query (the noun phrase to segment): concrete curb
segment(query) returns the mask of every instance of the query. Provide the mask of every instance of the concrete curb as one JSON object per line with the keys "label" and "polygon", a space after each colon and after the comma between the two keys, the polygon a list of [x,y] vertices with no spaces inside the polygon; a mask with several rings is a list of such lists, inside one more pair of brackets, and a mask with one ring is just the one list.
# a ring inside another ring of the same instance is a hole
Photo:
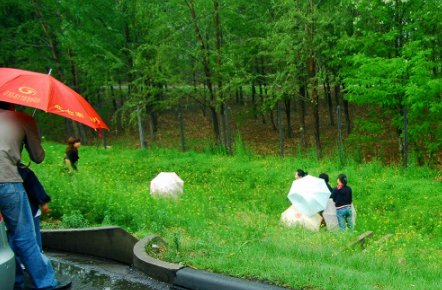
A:
{"label": "concrete curb", "polygon": [[177,271],[183,267],[177,264],[170,263],[155,259],[151,257],[146,253],[145,249],[147,244],[154,239],[161,239],[161,237],[154,235],[150,235],[141,240],[137,242],[133,249],[133,256],[134,266],[150,276],[151,277],[163,282],[170,284],[172,284],[175,278]]}
{"label": "concrete curb", "polygon": [[216,290],[220,289],[239,290],[276,290],[286,289],[275,286],[232,277],[189,268],[176,264],[165,262],[151,257],[145,252],[146,245],[154,239],[162,240],[160,236],[150,235],[139,241],[129,233],[121,228],[116,226],[101,227],[78,229],[54,230],[42,230],[41,232],[43,247],[48,249],[89,255],[114,260],[121,263],[129,265],[133,264],[137,268],[147,275],[157,280],[171,285],[171,289],[182,290]]}
{"label": "concrete curb", "polygon": [[275,286],[261,283],[228,276],[213,273],[205,271],[197,270],[190,268],[183,268],[176,273],[176,278],[171,288],[171,289],[176,290],[188,289],[209,290],[229,289],[230,290],[278,290],[285,289]]}
{"label": "concrete curb", "polygon": [[133,263],[133,249],[138,240],[122,228],[115,226],[100,227],[76,229],[50,230],[41,230],[43,248],[69,252],[90,255],[108,259],[130,265]]}

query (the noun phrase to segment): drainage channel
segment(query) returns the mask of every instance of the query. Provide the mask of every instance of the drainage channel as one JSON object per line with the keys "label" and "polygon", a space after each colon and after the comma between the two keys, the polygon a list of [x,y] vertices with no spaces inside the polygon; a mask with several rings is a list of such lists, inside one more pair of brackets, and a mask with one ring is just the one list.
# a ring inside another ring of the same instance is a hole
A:
{"label": "drainage channel", "polygon": [[[54,268],[56,279],[61,280],[72,280],[72,285],[70,289],[75,290],[140,290],[170,290],[170,285],[153,279],[137,269],[117,262],[95,257],[70,253],[53,251],[46,251],[45,254],[50,260]],[[25,289],[30,289],[31,285],[31,281],[30,276],[26,277]]]}

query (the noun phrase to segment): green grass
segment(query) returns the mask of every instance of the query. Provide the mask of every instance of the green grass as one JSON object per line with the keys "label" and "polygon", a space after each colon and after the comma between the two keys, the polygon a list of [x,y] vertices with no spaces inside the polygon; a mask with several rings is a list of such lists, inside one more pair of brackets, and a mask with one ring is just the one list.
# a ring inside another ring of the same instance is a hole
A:
{"label": "green grass", "polygon": [[[113,224],[122,227],[140,239],[152,233],[161,236],[168,244],[163,260],[206,270],[254,280],[262,280],[285,287],[299,289],[441,289],[442,243],[442,213],[441,182],[435,180],[441,173],[429,169],[410,166],[407,170],[394,166],[386,167],[376,162],[361,164],[348,160],[344,166],[334,159],[317,161],[314,157],[267,157],[253,156],[246,150],[235,156],[226,156],[207,153],[181,152],[170,149],[133,150],[114,145],[112,149],[85,146],[80,148],[79,173],[69,177],[63,170],[62,159],[65,146],[47,141],[44,145],[47,155],[45,163],[31,166],[52,198],[50,220],[60,220],[58,227],[81,227]],[[298,228],[289,228],[279,224],[280,214],[290,206],[287,196],[297,168],[303,168],[316,177],[322,172],[329,173],[332,187],[339,173],[346,173],[353,191],[355,207],[357,211],[356,230],[353,234],[328,232],[323,228],[317,233]],[[184,180],[184,194],[178,201],[151,198],[150,182],[158,173],[174,171]],[[364,251],[358,248],[340,251],[365,231],[374,231],[374,241],[370,242]],[[387,234],[395,234],[383,244],[374,242]]]}

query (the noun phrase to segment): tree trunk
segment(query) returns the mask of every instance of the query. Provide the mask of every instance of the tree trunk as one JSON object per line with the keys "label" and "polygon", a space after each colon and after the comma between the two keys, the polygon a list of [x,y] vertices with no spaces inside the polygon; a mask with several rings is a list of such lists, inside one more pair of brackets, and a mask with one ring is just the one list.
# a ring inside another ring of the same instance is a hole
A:
{"label": "tree trunk", "polygon": [[344,106],[344,110],[347,126],[347,134],[350,135],[351,133],[351,123],[349,111],[349,104],[348,100],[343,99]]}
{"label": "tree trunk", "polygon": [[146,105],[146,111],[148,116],[149,124],[149,129],[151,138],[150,138],[152,143],[153,142],[156,140],[156,136],[158,123],[158,116],[156,112],[154,111],[153,106],[154,105]]}
{"label": "tree trunk", "polygon": [[287,136],[288,138],[292,138],[293,136],[291,121],[291,102],[290,100],[286,100],[285,102],[284,100],[286,116],[287,120]]}
{"label": "tree trunk", "polygon": [[340,84],[338,83],[339,84],[335,84],[334,93],[336,105],[339,106],[340,104]]}
{"label": "tree trunk", "polygon": [[[265,78],[265,74],[266,74],[265,70],[263,57],[261,55],[260,62],[260,75],[259,82],[260,88],[259,86],[260,92],[260,94],[262,103],[264,103],[264,99],[267,99],[267,92]],[[263,112],[262,117],[263,123],[265,123],[265,112]],[[273,120],[273,116],[272,118],[272,122],[274,122]],[[264,94],[263,91],[263,87],[264,89]]]}
{"label": "tree trunk", "polygon": [[274,119],[273,110],[272,108],[270,111],[270,116],[272,124],[272,129],[275,131],[279,130],[278,129]]}
{"label": "tree trunk", "polygon": [[304,84],[300,88],[300,93],[302,97],[298,99],[300,100],[298,101],[299,105],[299,111],[300,125],[301,143],[303,148],[307,147],[306,137],[306,133],[305,114],[306,109],[305,106],[306,89]]}
{"label": "tree trunk", "polygon": [[314,13],[313,5],[314,5],[312,0],[310,3],[310,15],[311,19],[310,22],[310,29],[308,25],[306,26],[308,38],[309,64],[309,75],[311,86],[311,106],[313,115],[314,135],[316,154],[317,159],[321,159],[322,152],[320,139],[319,122],[319,111],[317,91],[317,86],[315,66],[313,49],[314,29],[314,21],[313,17]]}
{"label": "tree trunk", "polygon": [[78,138],[80,135],[79,126],[78,128],[78,123],[76,121],[72,120],[69,121],[71,121],[71,125],[73,129],[74,133],[74,136]]}
{"label": "tree trunk", "polygon": [[[402,137],[403,130],[399,127],[396,127],[396,132],[398,144],[398,149],[401,156],[404,156],[404,151],[405,153],[404,147],[405,149],[404,142],[404,141]],[[403,113],[403,109],[401,105],[397,105],[396,112],[396,114],[402,115]]]}
{"label": "tree trunk", "polygon": [[[264,103],[264,99],[262,87],[261,83],[259,83],[259,93],[261,101],[261,103]],[[262,118],[262,123],[264,124],[266,123],[265,112],[262,110],[261,114]],[[273,119],[273,115],[271,113],[272,117],[272,123],[274,123]]]}
{"label": "tree trunk", "polygon": [[220,135],[221,145],[225,148],[227,148],[228,147],[227,142],[227,136],[225,122],[225,117],[224,110],[220,109],[222,110],[216,110],[219,112],[218,115],[219,125],[220,131]]}
{"label": "tree trunk", "polygon": [[156,113],[154,112],[150,113],[152,114],[148,114],[149,124],[150,133],[151,137],[151,142],[154,142],[156,139],[157,126],[156,125]]}
{"label": "tree trunk", "polygon": [[110,89],[111,93],[111,97],[114,111],[115,113],[118,109],[118,107],[117,103],[114,89],[113,84],[111,84]]}
{"label": "tree trunk", "polygon": [[218,121],[218,117],[216,111],[216,109],[212,106],[209,107],[211,114],[212,124],[213,126],[215,138],[216,145],[219,145],[220,141],[219,139],[220,135],[219,125]]}
{"label": "tree trunk", "polygon": [[[343,94],[341,94],[345,118],[346,120],[347,130],[347,134],[350,135],[351,131],[351,124],[349,112],[349,103],[347,99],[346,101]],[[343,86],[342,84],[343,88],[345,88],[344,84]]]}
{"label": "tree trunk", "polygon": [[137,113],[138,125],[140,140],[141,148],[147,148],[148,146],[148,144],[145,135],[144,130],[142,124],[141,112],[139,108],[139,106],[137,106]]}
{"label": "tree trunk", "polygon": [[320,138],[320,134],[319,113],[319,107],[317,98],[316,93],[317,93],[315,88],[313,88],[312,91],[312,104],[311,104],[314,121],[314,136],[315,142],[316,156],[319,160],[322,156],[322,151]]}
{"label": "tree trunk", "polygon": [[331,88],[329,82],[328,74],[326,74],[324,89],[326,100],[328,104],[329,114],[330,122],[330,126],[334,126],[334,122],[333,107],[331,95]]}
{"label": "tree trunk", "polygon": [[[72,121],[74,131],[76,136],[81,138],[82,144],[87,145],[88,145],[88,140],[87,135],[82,124],[76,123],[78,122]],[[78,78],[78,74],[75,66],[72,62],[71,65],[71,71],[73,82],[74,88],[76,92],[81,93],[79,87]],[[70,57],[73,57],[72,51],[68,50]],[[99,91],[95,93],[98,95],[98,99],[100,97],[100,93]]]}
{"label": "tree trunk", "polygon": [[216,110],[216,101],[215,94],[213,89],[212,80],[212,74],[209,63],[208,58],[208,49],[203,39],[199,28],[197,23],[197,19],[193,0],[189,0],[188,4],[193,22],[194,28],[201,52],[201,59],[205,76],[205,82],[206,82],[210,97],[210,105],[209,105],[211,113],[212,121],[216,144],[219,145],[220,139],[220,134],[218,120]]}
{"label": "tree trunk", "polygon": [[215,101],[215,107],[217,108],[217,112],[219,112],[219,116],[218,120],[220,121],[219,125],[220,131],[220,137],[222,145],[227,149],[227,141],[225,123],[225,119],[223,107],[224,107],[223,100],[224,99],[223,94],[222,69],[222,62],[221,45],[220,30],[220,26],[218,6],[218,1],[216,0],[214,2],[215,26],[216,47],[217,55],[217,68],[218,90],[218,97]]}
{"label": "tree trunk", "polygon": [[256,101],[256,89],[255,84],[256,83],[252,82],[252,103],[253,111],[253,115],[256,121],[258,118],[258,113]]}
{"label": "tree trunk", "polygon": [[49,46],[50,46],[54,61],[57,63],[59,72],[60,74],[60,78],[64,83],[65,79],[64,75],[60,60],[56,46],[56,44],[51,35],[48,29],[48,27],[41,13],[37,3],[36,0],[32,0],[32,3],[34,7],[37,17],[40,21],[42,27],[48,40]]}

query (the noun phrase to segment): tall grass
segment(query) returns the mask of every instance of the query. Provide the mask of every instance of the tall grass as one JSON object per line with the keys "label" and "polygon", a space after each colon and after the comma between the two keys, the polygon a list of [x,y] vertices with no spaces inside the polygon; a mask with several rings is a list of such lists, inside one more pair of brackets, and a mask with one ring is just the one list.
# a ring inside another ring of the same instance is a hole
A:
{"label": "tall grass", "polygon": [[[361,165],[351,160],[341,164],[339,159],[318,161],[312,155],[282,158],[254,156],[242,147],[239,156],[227,156],[220,154],[188,152],[184,153],[169,149],[132,150],[117,146],[107,150],[95,147],[80,147],[79,172],[71,177],[63,171],[62,160],[64,146],[46,141],[44,145],[47,155],[45,163],[31,166],[52,198],[50,218],[53,222],[60,220],[58,227],[73,227],[111,224],[121,226],[139,238],[152,234],[160,235],[169,245],[163,259],[168,261],[234,276],[266,281],[289,288],[318,289],[441,289],[442,239],[442,223],[441,182],[433,180],[439,173],[428,169],[410,166],[407,170],[393,166],[387,167],[375,162]],[[298,167],[316,176],[323,172],[329,173],[332,187],[339,173],[346,173],[353,191],[357,216],[355,233],[328,232],[323,228],[317,233],[298,228],[288,228],[279,223],[281,213],[290,206],[287,195]],[[150,196],[150,182],[159,172],[175,172],[185,181],[184,194],[179,200],[157,199]],[[358,247],[342,251],[346,246],[366,231],[374,231],[374,241],[389,233],[395,235],[383,243],[369,242],[364,252]]]}

